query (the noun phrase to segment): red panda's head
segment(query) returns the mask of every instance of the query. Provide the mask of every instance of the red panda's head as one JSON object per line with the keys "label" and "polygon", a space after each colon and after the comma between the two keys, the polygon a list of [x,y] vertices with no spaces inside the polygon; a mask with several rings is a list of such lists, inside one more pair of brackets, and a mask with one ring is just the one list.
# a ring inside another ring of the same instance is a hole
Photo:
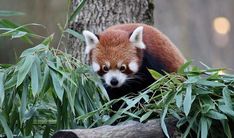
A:
{"label": "red panda's head", "polygon": [[142,55],[142,49],[145,49],[145,45],[143,42],[143,26],[137,27],[130,35],[128,32],[120,30],[107,30],[99,34],[98,36],[88,31],[82,31],[85,38],[86,46],[85,53],[90,56],[90,62],[92,66],[94,71],[98,73],[105,81],[106,84],[111,87],[120,87],[129,79],[136,73],[137,73],[141,65],[143,53]]}

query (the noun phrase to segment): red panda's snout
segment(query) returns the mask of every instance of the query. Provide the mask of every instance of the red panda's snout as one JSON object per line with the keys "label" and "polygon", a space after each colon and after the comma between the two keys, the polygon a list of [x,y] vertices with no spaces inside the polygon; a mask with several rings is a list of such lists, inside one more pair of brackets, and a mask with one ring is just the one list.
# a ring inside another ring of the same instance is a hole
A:
{"label": "red panda's snout", "polygon": [[112,70],[108,71],[105,75],[104,73],[103,78],[106,84],[111,87],[115,88],[116,87],[120,87],[126,82],[127,76],[127,75],[123,73],[118,70]]}
{"label": "red panda's snout", "polygon": [[116,65],[111,65],[109,61],[104,61],[106,62],[102,65],[99,64],[101,63],[93,62],[92,61],[92,66],[93,70],[99,74],[108,86],[115,88],[120,87],[126,83],[129,78],[130,80],[132,76],[139,70],[139,66],[136,61],[133,60],[129,62],[131,63],[126,64],[124,63],[120,60]]}

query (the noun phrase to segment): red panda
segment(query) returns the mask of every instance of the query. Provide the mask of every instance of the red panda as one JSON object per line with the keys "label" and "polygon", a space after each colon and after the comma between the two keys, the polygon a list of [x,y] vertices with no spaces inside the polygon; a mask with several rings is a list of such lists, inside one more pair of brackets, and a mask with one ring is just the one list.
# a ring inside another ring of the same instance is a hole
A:
{"label": "red panda", "polygon": [[185,62],[185,59],[181,53],[176,47],[165,35],[155,28],[151,26],[143,24],[122,24],[116,25],[110,27],[98,35],[93,34],[93,33],[86,30],[83,31],[83,35],[85,39],[86,44],[85,53],[89,56],[90,62],[92,66],[94,71],[98,73],[104,81],[104,86],[106,86],[107,91],[109,95],[110,99],[118,98],[127,94],[131,92],[135,93],[145,88],[151,84],[155,81],[149,73],[148,68],[153,69],[163,74],[164,71],[169,72],[176,72],[179,67]]}

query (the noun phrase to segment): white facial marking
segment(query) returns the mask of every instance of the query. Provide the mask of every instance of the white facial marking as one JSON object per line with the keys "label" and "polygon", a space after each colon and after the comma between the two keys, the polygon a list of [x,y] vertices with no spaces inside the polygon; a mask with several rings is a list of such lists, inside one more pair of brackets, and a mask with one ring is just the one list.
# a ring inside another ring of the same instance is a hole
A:
{"label": "white facial marking", "polygon": [[109,69],[110,66],[110,62],[109,61],[105,61],[105,63]]}
{"label": "white facial marking", "polygon": [[129,66],[129,69],[135,73],[137,72],[139,67],[137,63],[135,61],[131,61],[133,62],[130,62],[128,66]]}
{"label": "white facial marking", "polygon": [[119,61],[117,64],[118,69],[120,66],[121,68],[121,66],[123,62],[124,61]]}
{"label": "white facial marking", "polygon": [[92,33],[92,32],[85,30],[83,32],[84,39],[85,37],[86,46],[85,50],[85,54],[89,54],[92,49],[96,47],[97,43],[99,43],[99,41],[95,34]]}
{"label": "white facial marking", "polygon": [[[123,85],[127,78],[127,75],[123,73],[118,70],[112,70],[108,71],[104,76],[103,74],[104,81],[105,79],[106,84],[112,87],[119,87]],[[111,80],[114,78],[117,79],[118,83],[116,86],[114,86],[111,84]]]}
{"label": "white facial marking", "polygon": [[129,39],[129,41],[133,43],[137,48],[144,49],[146,48],[145,44],[143,42],[143,26],[140,26],[136,28],[133,32]]}
{"label": "white facial marking", "polygon": [[100,65],[98,63],[94,62],[93,61],[92,66],[94,71],[96,72],[100,70]]}

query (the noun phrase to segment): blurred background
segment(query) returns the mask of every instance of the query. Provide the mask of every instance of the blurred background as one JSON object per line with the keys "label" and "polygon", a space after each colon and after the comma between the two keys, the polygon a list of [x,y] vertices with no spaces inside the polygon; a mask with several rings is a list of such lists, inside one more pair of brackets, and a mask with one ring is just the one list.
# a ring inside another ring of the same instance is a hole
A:
{"label": "blurred background", "polygon": [[[64,25],[65,19],[66,19],[67,5],[67,0],[22,0],[18,1],[14,0],[0,0],[0,10],[15,11],[19,11],[24,13],[26,14],[22,16],[6,17],[8,18],[5,18],[10,20],[16,24],[21,25],[31,23],[37,23],[46,26],[46,28],[40,27],[34,27],[29,29],[31,29],[38,34],[42,35],[43,36],[48,36],[54,33],[55,33],[55,39],[58,40],[59,38],[60,31],[59,30],[58,24]],[[9,40],[9,37],[0,37],[0,63],[15,63],[16,60],[24,49],[37,45],[36,41],[33,45],[29,45],[29,44],[17,39]],[[38,43],[40,42],[39,40]]]}
{"label": "blurred background", "polygon": [[[187,59],[191,59],[198,62],[201,61],[211,67],[222,67],[234,69],[234,33],[232,26],[234,23],[234,0],[155,0],[155,10],[154,12],[155,26],[169,37],[180,49]],[[38,33],[47,36],[54,33],[57,40],[59,36],[59,29],[57,24],[59,23],[63,25],[66,17],[67,1],[63,0],[23,0],[19,1],[11,0],[0,0],[0,10],[10,10],[23,12],[27,15],[8,18],[19,24],[32,23],[39,23],[45,25],[47,29],[39,28],[34,28]],[[16,58],[19,56],[23,49],[30,47],[28,44],[17,40],[9,41],[9,38],[0,38],[0,63],[14,63]]]}
{"label": "blurred background", "polygon": [[156,0],[155,17],[155,25],[163,32],[168,35],[171,40],[180,48],[183,53],[188,59],[192,59],[196,61],[201,61],[206,64],[212,67],[223,67],[230,68],[234,69],[234,29],[232,28],[234,24],[234,0]]}

